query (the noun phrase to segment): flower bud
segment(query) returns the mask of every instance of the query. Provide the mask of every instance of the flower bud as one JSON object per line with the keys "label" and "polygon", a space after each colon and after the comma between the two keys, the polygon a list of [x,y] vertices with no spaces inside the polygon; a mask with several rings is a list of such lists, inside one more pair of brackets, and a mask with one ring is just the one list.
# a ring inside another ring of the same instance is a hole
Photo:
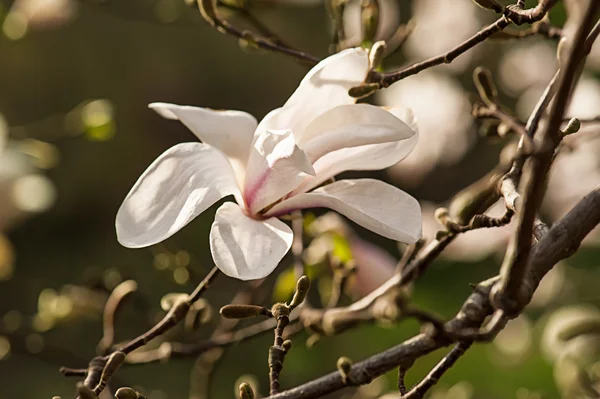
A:
{"label": "flower bud", "polygon": [[379,83],[367,83],[359,86],[353,87],[349,89],[349,95],[354,98],[360,99],[368,96],[376,92],[379,88]]}
{"label": "flower bud", "polygon": [[344,382],[347,382],[351,371],[352,365],[352,361],[347,357],[340,357],[338,360],[336,365],[339,373],[340,373]]}
{"label": "flower bud", "polygon": [[232,304],[224,306],[220,309],[220,313],[224,318],[233,319],[241,319],[255,317],[263,315],[265,316],[269,314],[269,310],[261,306],[251,305],[239,305]]}
{"label": "flower bud", "polygon": [[571,118],[564,130],[562,131],[565,136],[568,135],[575,133],[579,131],[581,126],[579,119],[575,118]]}
{"label": "flower bud", "polygon": [[292,309],[300,305],[305,299],[307,294],[310,287],[310,279],[306,276],[302,276],[297,282],[296,291],[289,305]]}
{"label": "flower bud", "polygon": [[386,49],[386,45],[385,41],[377,41],[372,47],[369,52],[369,63],[370,69],[374,69],[379,68],[383,60],[385,51]]}
{"label": "flower bud", "polygon": [[240,384],[239,389],[239,398],[242,399],[254,399],[255,395],[253,390],[250,384],[244,382]]}
{"label": "flower bud", "polygon": [[292,341],[290,340],[285,340],[282,345],[283,350],[287,353],[291,348],[292,346]]}

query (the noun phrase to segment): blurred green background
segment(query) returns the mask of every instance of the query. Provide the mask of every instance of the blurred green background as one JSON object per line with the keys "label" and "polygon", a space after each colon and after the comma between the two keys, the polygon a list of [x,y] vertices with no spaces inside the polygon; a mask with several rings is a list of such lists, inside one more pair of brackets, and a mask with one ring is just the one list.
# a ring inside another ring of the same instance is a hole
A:
{"label": "blurred green background", "polygon": [[[7,142],[0,156],[0,239],[0,398],[72,398],[76,380],[60,376],[59,366],[86,367],[101,336],[101,308],[109,289],[128,277],[137,280],[139,289],[117,318],[117,340],[126,340],[146,330],[160,313],[159,299],[168,292],[190,292],[212,266],[207,236],[217,204],[169,240],[155,248],[136,250],[120,247],[115,238],[114,217],[122,200],[139,175],[161,153],[173,144],[196,139],[183,125],[163,119],[145,106],[155,101],[248,111],[259,118],[286,101],[308,68],[279,54],[242,51],[236,40],[214,31],[182,0],[0,0],[0,132]],[[555,42],[536,37],[517,42],[491,42],[457,60],[457,66],[441,67],[398,83],[398,93],[389,90],[372,101],[388,104],[395,101],[415,109],[421,129],[421,149],[403,165],[388,172],[360,173],[389,181],[417,196],[427,213],[492,168],[506,139],[484,137],[468,112],[474,90],[470,78],[475,65],[487,64],[498,78],[504,103],[524,118],[554,70]],[[565,305],[582,303],[599,308],[600,253],[595,240],[557,268],[526,315],[511,323],[494,344],[474,346],[442,380],[432,394],[440,398],[559,398],[551,362],[543,356],[540,340],[547,315]],[[385,63],[389,68],[437,54],[465,39],[495,17],[466,0],[392,1],[385,2],[394,24],[416,21],[417,27],[408,42]],[[414,288],[414,304],[451,318],[470,292],[469,284],[496,275],[507,231],[462,241],[446,258],[437,261]],[[282,374],[282,387],[289,388],[333,370],[339,355],[359,360],[403,341],[419,330],[417,323],[405,321],[392,326],[364,326],[332,338],[325,338],[310,349],[304,348],[305,332],[296,336]],[[329,52],[330,24],[322,4],[291,4],[253,9],[254,16],[295,46],[323,58]],[[212,375],[211,398],[233,397],[235,382],[243,375],[254,375],[264,395],[268,384],[267,352],[273,338],[268,334],[228,349]],[[174,359],[165,364],[122,367],[114,384],[140,387],[149,399],[185,398],[189,395],[194,359]],[[591,127],[584,145],[576,141],[569,156],[592,158],[585,169],[565,168],[570,175],[559,177],[543,215],[551,223],[599,181],[597,128]],[[573,115],[600,115],[600,86],[593,57],[579,108],[572,108]],[[336,394],[331,397],[374,398],[395,390],[395,371],[365,388]],[[215,308],[227,303],[244,284],[220,276],[206,297]],[[444,354],[440,351],[418,361],[408,374],[407,383],[416,383]],[[383,247],[398,259],[400,254],[395,244],[354,227],[362,237]],[[186,339],[206,338],[219,315]],[[278,276],[273,274],[263,286],[266,305]],[[564,7],[558,6],[551,20],[560,25],[565,20]],[[223,15],[239,26],[245,26],[242,19],[227,10]],[[289,255],[277,272],[291,265]]]}

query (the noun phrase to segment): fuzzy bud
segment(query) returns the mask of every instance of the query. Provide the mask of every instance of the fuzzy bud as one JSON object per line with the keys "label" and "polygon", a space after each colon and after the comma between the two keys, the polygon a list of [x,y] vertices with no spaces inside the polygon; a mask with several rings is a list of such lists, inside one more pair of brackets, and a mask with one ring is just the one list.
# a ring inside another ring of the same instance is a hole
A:
{"label": "fuzzy bud", "polygon": [[352,361],[347,357],[340,357],[337,362],[336,366],[338,371],[341,375],[343,380],[345,383],[348,381],[352,366]]}
{"label": "fuzzy bud", "polygon": [[351,97],[359,99],[366,97],[376,92],[379,88],[379,83],[367,83],[359,86],[354,87],[350,88],[348,93]]}
{"label": "fuzzy bud", "polygon": [[473,80],[479,95],[486,105],[491,105],[495,104],[496,99],[498,95],[498,92],[493,80],[491,73],[489,69],[481,66],[474,69],[473,76]]}
{"label": "fuzzy bud", "polygon": [[385,51],[386,49],[386,45],[385,41],[377,41],[372,47],[369,52],[369,63],[370,69],[375,69],[380,67],[383,60]]}
{"label": "fuzzy bud", "polygon": [[300,305],[305,299],[310,287],[310,279],[306,276],[301,276],[297,282],[296,289],[295,293],[289,305],[292,309]]}
{"label": "fuzzy bud", "polygon": [[263,307],[254,305],[239,305],[232,304],[224,306],[220,309],[220,313],[224,318],[233,319],[242,319],[260,316],[265,316],[269,315],[269,310]]}
{"label": "fuzzy bud", "polygon": [[564,130],[562,131],[565,136],[568,135],[575,133],[579,131],[581,126],[579,119],[575,118],[571,118]]}
{"label": "fuzzy bud", "polygon": [[255,395],[253,390],[250,384],[244,382],[240,384],[239,389],[239,398],[242,399],[254,399]]}
{"label": "fuzzy bud", "polygon": [[290,340],[286,340],[282,343],[282,347],[283,349],[286,353],[291,349],[292,345],[292,341]]}

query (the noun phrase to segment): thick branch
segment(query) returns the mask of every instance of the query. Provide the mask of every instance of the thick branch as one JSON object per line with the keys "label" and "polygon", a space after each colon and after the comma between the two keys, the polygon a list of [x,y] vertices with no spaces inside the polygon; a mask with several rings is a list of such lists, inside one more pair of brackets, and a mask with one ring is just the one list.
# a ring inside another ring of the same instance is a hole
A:
{"label": "thick branch", "polygon": [[[526,275],[524,285],[528,293],[532,293],[546,273],[559,261],[571,255],[583,239],[600,221],[600,189],[596,189],[581,201],[562,219],[553,226],[545,237],[533,247],[529,271]],[[373,379],[395,368],[407,359],[420,357],[449,344],[447,340],[441,340],[424,334],[420,334],[396,346],[353,365],[349,380],[354,385],[367,384]],[[460,330],[479,327],[493,311],[489,298],[490,289],[500,278],[496,277],[480,283],[464,304],[457,316],[446,324],[449,330]],[[336,371],[297,387],[269,397],[269,399],[300,399],[317,398],[339,390],[347,386],[340,374]]]}

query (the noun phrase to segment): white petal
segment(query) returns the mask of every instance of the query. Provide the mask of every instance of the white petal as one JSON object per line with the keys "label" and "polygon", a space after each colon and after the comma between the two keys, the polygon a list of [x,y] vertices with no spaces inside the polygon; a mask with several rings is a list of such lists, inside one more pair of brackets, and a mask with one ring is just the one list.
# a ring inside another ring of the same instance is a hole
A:
{"label": "white petal", "polygon": [[294,190],[293,194],[306,192],[335,176],[343,172],[353,170],[379,170],[393,166],[409,155],[416,145],[418,140],[418,133],[415,116],[410,109],[398,107],[384,109],[403,121],[416,134],[404,140],[393,142],[377,144],[372,144],[342,149],[328,153],[314,162],[313,166],[316,173],[315,177],[309,176]]}
{"label": "white petal", "polygon": [[400,119],[387,110],[367,104],[353,104],[339,106],[328,111],[316,118],[308,125],[301,138],[297,139],[298,146],[303,149],[313,163],[325,154],[344,148],[348,148],[372,144],[377,144],[405,140],[414,136],[416,132]]}
{"label": "white petal", "polygon": [[227,201],[217,211],[210,233],[210,246],[212,255],[216,265],[226,275],[243,280],[259,279],[268,276],[275,268],[290,248],[293,240],[293,232],[287,225],[275,218],[264,220],[256,220],[248,217],[238,205]]}
{"label": "white petal", "polygon": [[358,224],[381,235],[401,242],[414,243],[421,237],[422,221],[419,203],[411,196],[392,185],[373,179],[360,179],[356,180],[341,180],[317,189],[312,192],[298,195],[283,201],[269,210],[264,216],[277,216],[285,214],[297,209],[324,207],[332,209],[346,216]]}
{"label": "white petal", "polygon": [[340,52],[325,59],[315,66],[304,78],[297,89],[284,106],[269,113],[260,123],[257,132],[272,129],[278,130],[285,129],[292,129],[297,138],[301,136],[304,129],[312,120],[324,112],[339,105],[354,104],[356,100],[348,95],[348,89],[361,84],[365,79],[369,71],[367,51],[361,48],[352,48]]}
{"label": "white petal", "polygon": [[163,103],[153,103],[148,106],[165,118],[179,120],[191,130],[201,141],[218,149],[231,159],[239,161],[242,165],[246,163],[254,132],[257,126],[257,121],[253,116],[243,111],[227,110],[215,110],[204,108]]}
{"label": "white petal", "polygon": [[245,203],[251,214],[255,214],[262,209],[286,195],[295,188],[309,175],[314,175],[314,171],[310,162],[302,150],[298,148],[291,130],[275,131],[268,130],[262,133],[254,144],[253,149],[248,162],[246,178],[243,191]]}
{"label": "white petal", "polygon": [[208,145],[200,143],[181,143],[167,150],[152,163],[135,184],[125,199],[117,214],[116,221],[116,231],[119,242],[126,247],[137,248],[152,245],[168,238],[217,201],[225,196],[232,194],[241,200],[241,196],[231,167],[224,155]]}

